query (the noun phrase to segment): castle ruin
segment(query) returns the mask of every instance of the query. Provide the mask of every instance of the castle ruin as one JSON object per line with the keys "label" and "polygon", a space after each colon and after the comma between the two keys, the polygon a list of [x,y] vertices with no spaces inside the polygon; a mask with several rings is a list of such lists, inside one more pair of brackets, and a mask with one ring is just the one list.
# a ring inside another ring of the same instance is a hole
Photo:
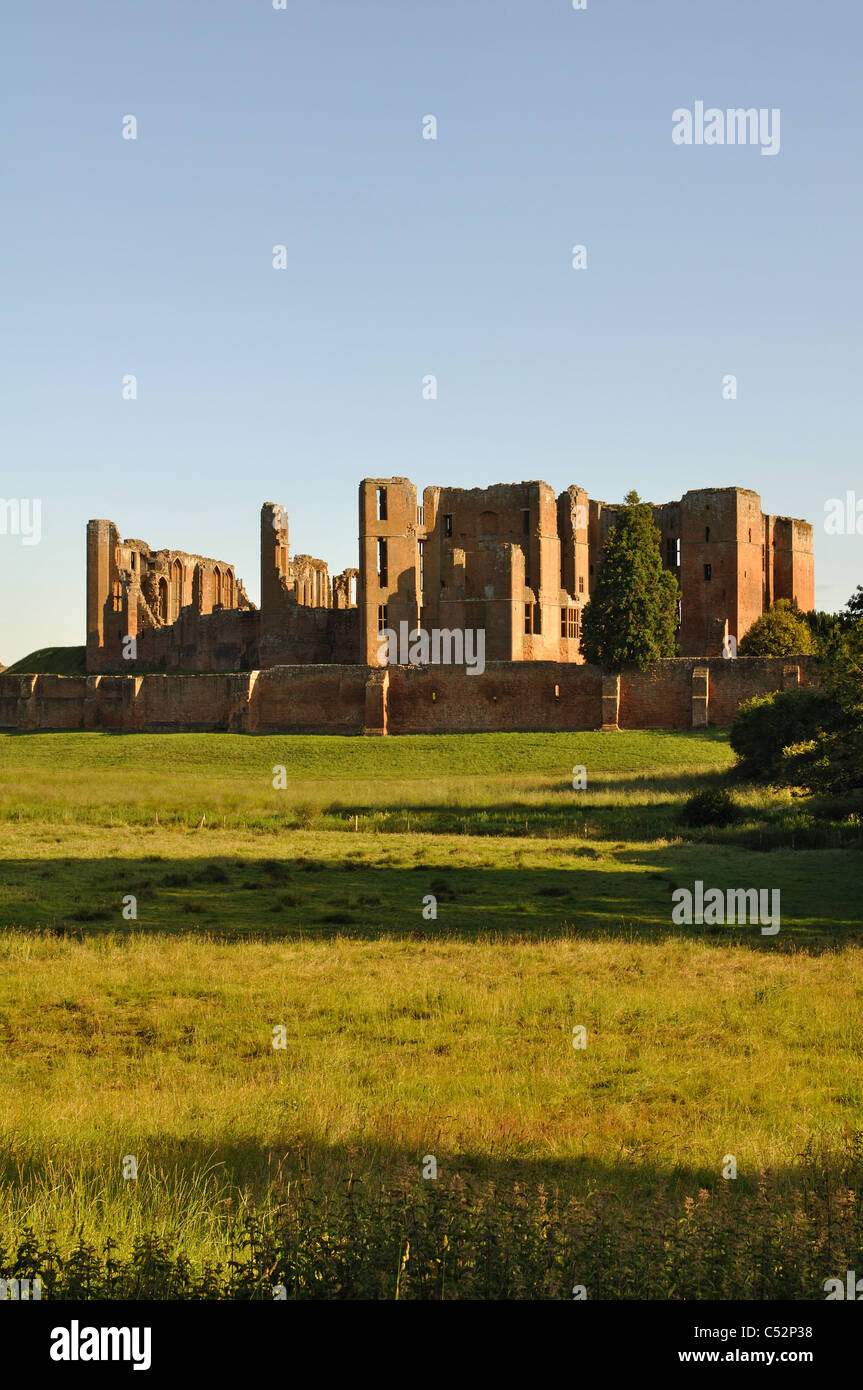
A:
{"label": "castle ruin", "polygon": [[[359,488],[359,567],[331,577],[325,562],[302,553],[290,558],[287,512],[269,501],[261,509],[261,605],[256,609],[230,563],[176,550],[152,550],[143,540],[123,540],[114,522],[92,519],[87,528],[87,672],[94,674],[144,671],[241,672],[300,665],[380,666],[380,633],[406,622],[410,629],[484,630],[488,662],[580,662],[581,614],[593,590],[604,544],[621,506],[590,499],[584,489],[572,485],[557,497],[547,484],[534,481],[472,489],[427,486],[419,506],[416,487],[406,478],[364,479]],[[653,506],[664,565],[676,576],[680,590],[679,646],[682,657],[720,656],[727,633],[740,640],[763,611],[779,598],[793,599],[804,612],[814,608],[813,527],[804,521],[762,513],[760,496],[749,489],[730,487],[688,491],[679,501]]]}

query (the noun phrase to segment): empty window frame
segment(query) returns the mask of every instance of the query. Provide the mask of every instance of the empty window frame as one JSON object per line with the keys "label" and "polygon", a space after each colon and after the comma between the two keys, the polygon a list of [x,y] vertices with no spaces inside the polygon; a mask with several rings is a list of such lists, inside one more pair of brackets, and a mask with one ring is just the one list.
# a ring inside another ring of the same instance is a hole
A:
{"label": "empty window frame", "polygon": [[387,556],[387,541],[383,538],[378,538],[378,579],[380,587],[387,587],[388,581]]}
{"label": "empty window frame", "polygon": [[561,638],[570,640],[577,639],[580,635],[580,626],[581,610],[577,607],[566,607],[561,609]]}
{"label": "empty window frame", "polygon": [[377,487],[377,520],[382,521],[387,519],[387,491],[386,487]]}

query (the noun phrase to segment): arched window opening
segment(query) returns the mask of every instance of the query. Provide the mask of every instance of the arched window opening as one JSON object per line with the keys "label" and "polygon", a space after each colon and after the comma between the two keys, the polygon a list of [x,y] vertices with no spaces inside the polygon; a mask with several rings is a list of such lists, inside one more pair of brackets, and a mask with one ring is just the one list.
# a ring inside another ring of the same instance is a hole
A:
{"label": "arched window opening", "polygon": [[179,617],[183,601],[183,568],[179,559],[174,559],[171,570],[171,602],[172,621],[176,621]]}

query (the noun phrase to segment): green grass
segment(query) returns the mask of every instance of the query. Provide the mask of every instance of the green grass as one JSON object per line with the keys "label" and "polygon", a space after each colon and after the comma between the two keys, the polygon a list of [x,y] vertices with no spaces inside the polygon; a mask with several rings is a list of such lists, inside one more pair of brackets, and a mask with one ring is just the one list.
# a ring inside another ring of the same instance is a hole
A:
{"label": "green grass", "polygon": [[[54,1293],[250,1297],[284,1281],[294,1296],[565,1297],[580,1270],[592,1297],[822,1297],[817,1282],[863,1258],[859,1212],[844,1194],[863,1177],[860,1007],[863,998],[860,827],[853,813],[741,786],[742,822],[724,831],[689,831],[679,819],[687,795],[724,777],[733,762],[724,735],[686,734],[479,735],[389,740],[73,734],[0,736],[0,1154],[0,1263],[41,1270]],[[670,891],[700,878],[712,886],[781,888],[782,931],[768,939],[756,927],[673,927]],[[571,790],[572,765],[588,767],[588,790]],[[272,767],[288,767],[289,789],[273,791]],[[138,1158],[138,1180],[123,1181],[122,1158]],[[720,1176],[726,1154],[738,1160],[737,1181]],[[440,1165],[434,1183],[420,1176],[427,1154]],[[426,895],[437,897],[437,921],[421,916]],[[587,1048],[572,1048],[574,1026],[587,1027]],[[123,920],[123,897],[137,898],[137,918]],[[272,1048],[274,1026],[285,1026],[287,1048]]]}
{"label": "green grass", "polygon": [[[58,805],[80,815],[90,807],[97,811],[125,808],[129,815],[192,816],[199,807],[213,814],[238,814],[275,824],[299,798],[315,807],[342,801],[380,807],[484,807],[511,799],[544,806],[551,791],[568,792],[567,803],[572,803],[572,766],[586,764],[591,779],[631,781],[638,797],[647,790],[648,779],[661,797],[665,773],[670,787],[694,784],[703,773],[724,771],[734,763],[725,735],[712,730],[709,734],[653,732],[611,737],[599,733],[408,736],[382,740],[344,737],[219,735],[197,734],[122,735],[107,733],[10,734],[3,736],[2,765],[11,774],[19,767],[28,780],[27,805],[40,809]],[[8,815],[22,808],[17,785],[11,780],[1,794],[0,813]],[[286,767],[287,790],[273,791],[273,767]]]}

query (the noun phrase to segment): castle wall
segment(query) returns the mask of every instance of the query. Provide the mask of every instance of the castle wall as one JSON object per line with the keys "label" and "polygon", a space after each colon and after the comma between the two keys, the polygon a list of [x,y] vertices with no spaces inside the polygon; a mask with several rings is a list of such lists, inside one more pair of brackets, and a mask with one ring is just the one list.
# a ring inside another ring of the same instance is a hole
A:
{"label": "castle wall", "polygon": [[601,712],[601,673],[598,667],[563,663],[517,661],[488,664],[483,675],[469,675],[457,668],[431,667],[392,667],[389,672],[388,725],[390,734],[419,733],[590,729],[598,726]]}
{"label": "castle wall", "polygon": [[145,671],[154,667],[194,672],[234,672],[253,669],[258,663],[259,614],[257,610],[230,610],[199,614],[190,608],[182,609],[178,622],[166,627],[146,629],[137,636],[137,660],[114,662],[113,670]]}
{"label": "castle wall", "polygon": [[47,675],[0,674],[0,730],[232,731],[236,732],[383,733],[580,730],[602,727],[674,729],[730,724],[740,702],[755,695],[817,681],[815,658],[800,657],[793,660],[742,658],[737,660],[682,658],[659,662],[647,671],[604,677],[597,667],[562,662],[494,663],[478,676],[455,667],[390,667],[385,670],[365,665],[302,665],[230,674],[59,677]]}
{"label": "castle wall", "polygon": [[319,666],[277,667],[257,673],[250,692],[247,726],[249,732],[310,732],[344,734],[361,732],[364,724],[365,695],[369,672],[367,666]]}
{"label": "castle wall", "polygon": [[358,659],[360,644],[360,622],[357,608],[319,608],[298,604],[288,591],[280,596],[276,620],[271,622],[266,635],[262,636],[258,648],[260,669],[297,664],[349,664]]}

